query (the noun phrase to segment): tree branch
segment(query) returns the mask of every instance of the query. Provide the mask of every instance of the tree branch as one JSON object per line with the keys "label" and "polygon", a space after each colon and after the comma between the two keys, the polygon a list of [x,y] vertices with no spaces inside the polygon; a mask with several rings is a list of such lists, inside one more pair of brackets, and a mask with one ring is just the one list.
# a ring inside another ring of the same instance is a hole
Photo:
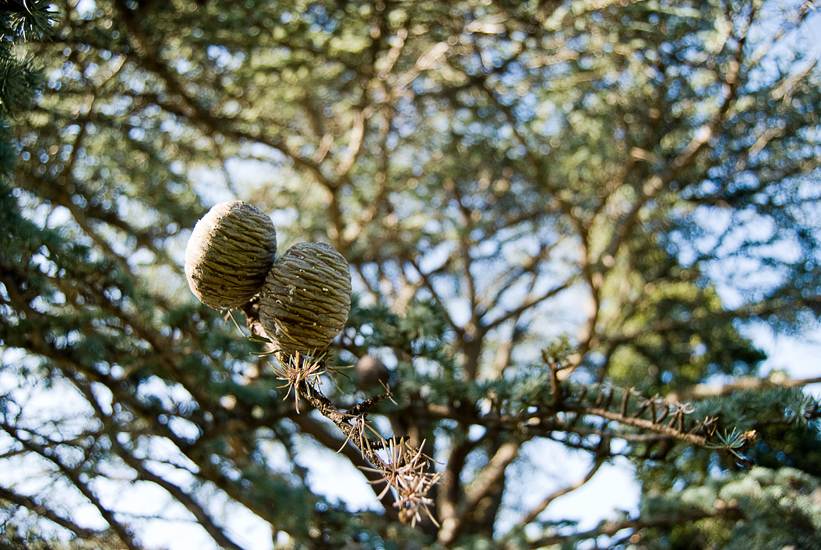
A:
{"label": "tree branch", "polygon": [[193,515],[197,522],[212,538],[222,548],[233,550],[244,550],[227,537],[223,529],[216,525],[209,514],[195,501],[191,495],[183,491],[180,487],[153,473],[145,467],[141,460],[135,457],[118,443],[115,438],[111,438],[119,450],[118,455],[127,464],[136,471],[139,477],[144,480],[156,484],[167,492]]}
{"label": "tree branch", "polygon": [[[209,514],[195,501],[191,495],[185,492],[178,486],[155,474],[146,468],[142,460],[137,458],[118,441],[117,437],[110,437],[109,439],[113,447],[118,451],[117,455],[136,472],[140,479],[153,483],[166,491],[192,514],[198,523],[212,538],[218,544],[223,548],[230,550],[244,550],[228,538],[222,529],[215,524]],[[82,392],[86,399],[93,408],[98,419],[104,426],[108,417],[101,408],[89,385],[74,379],[75,386]]]}
{"label": "tree branch", "polygon": [[598,471],[605,461],[603,457],[596,457],[592,467],[585,476],[572,484],[556,491],[548,496],[538,505],[531,510],[522,520],[519,525],[521,528],[532,522],[556,499],[578,489],[591,480]]}
{"label": "tree branch", "polygon": [[466,490],[465,500],[458,510],[456,515],[443,520],[437,539],[439,543],[446,546],[454,542],[463,529],[469,516],[476,508],[481,500],[488,495],[497,483],[501,480],[508,465],[515,460],[522,442],[507,442],[501,445],[482,472]]}
{"label": "tree branch", "polygon": [[665,435],[702,447],[708,446],[708,438],[679,430],[671,426],[640,418],[633,417],[610,411],[604,408],[565,404],[564,409],[585,415],[591,415],[596,416],[622,424]]}
{"label": "tree branch", "polygon": [[724,518],[737,521],[744,518],[743,513],[736,507],[726,506],[718,507],[711,511],[696,510],[676,515],[618,521],[606,521],[596,528],[589,531],[566,536],[556,535],[543,537],[529,544],[529,548],[533,550],[564,543],[570,541],[578,541],[595,538],[601,536],[612,536],[624,529],[631,529],[635,532],[642,529],[658,527],[668,527],[698,521],[709,518]]}
{"label": "tree branch", "polygon": [[324,175],[316,163],[293,152],[283,145],[272,141],[261,135],[251,135],[238,130],[230,125],[228,120],[215,116],[200,106],[196,100],[188,95],[181,83],[175,78],[171,70],[160,61],[154,51],[145,33],[140,26],[137,15],[128,6],[126,0],[116,0],[116,4],[128,29],[136,42],[135,52],[128,53],[129,57],[135,58],[146,68],[158,75],[165,83],[171,93],[180,98],[184,105],[184,115],[195,122],[211,131],[215,131],[234,138],[247,138],[259,142],[280,152],[296,164],[310,171],[316,179],[326,187],[330,187],[330,182]]}
{"label": "tree branch", "polygon": [[468,456],[483,440],[488,432],[484,436],[473,441],[469,440],[454,445],[448,458],[437,493],[437,507],[440,520],[444,525],[458,517],[458,504],[463,491],[460,475],[463,470]]}
{"label": "tree branch", "polygon": [[[661,334],[683,329],[696,327],[701,323],[708,323],[737,318],[746,319],[774,314],[785,310],[794,311],[796,307],[796,303],[780,303],[774,300],[774,303],[763,302],[730,310],[722,310],[684,320],[665,319],[635,332],[605,338],[606,342],[615,345],[625,344],[648,334]],[[811,296],[799,300],[799,304],[814,306],[821,304],[821,296]]]}
{"label": "tree branch", "polygon": [[128,528],[115,519],[114,513],[104,506],[87,484],[82,480],[79,472],[67,466],[60,457],[59,453],[46,452],[46,449],[31,440],[25,440],[17,435],[17,429],[4,421],[0,421],[0,428],[21,444],[25,448],[55,465],[62,475],[64,475],[79,492],[93,505],[129,550],[142,550],[141,546],[136,543],[133,536]]}
{"label": "tree branch", "polygon": [[57,515],[54,511],[28,496],[22,495],[0,486],[0,500],[5,500],[13,504],[26,508],[35,514],[71,531],[80,538],[88,540],[93,540],[99,533],[90,529],[80,527],[72,521]]}
{"label": "tree branch", "polygon": [[[364,469],[372,466],[362,455],[357,448],[348,445],[346,441],[331,434],[323,426],[308,415],[294,415],[289,418],[298,426],[302,432],[311,436],[319,443],[328,449],[343,455],[356,467],[360,470],[377,496],[382,492],[382,488],[375,483],[382,479],[381,474]],[[399,519],[398,511],[393,506],[395,500],[389,491],[380,501],[388,518],[395,521]]]}
{"label": "tree branch", "polygon": [[[346,412],[341,411],[315,386],[301,372],[297,378],[287,380],[291,390],[297,393],[298,398],[304,399],[323,416],[332,422],[342,432],[346,439],[338,441],[340,450],[349,453],[347,443],[351,442],[361,453],[361,461],[369,463],[378,479],[389,485],[378,496],[383,497],[389,493],[388,488],[401,489],[401,483],[410,478],[413,482],[424,481],[421,485],[413,485],[423,499],[427,491],[437,480],[439,475],[424,473],[425,462],[422,458],[421,449],[405,449],[403,438],[392,437],[388,442],[380,436],[373,438],[368,437],[367,432],[366,414],[371,407],[384,399],[392,397],[390,391],[359,403]],[[399,520],[416,522],[418,514],[408,512],[416,512],[415,505],[407,506],[407,501],[402,501],[402,495],[392,503],[397,509]],[[308,421],[301,421],[303,426],[322,443],[328,446],[331,436],[320,429],[315,429]],[[277,356],[284,361],[296,361],[298,365],[283,367],[290,369],[306,369],[319,365],[298,364],[308,360],[298,355],[294,357]],[[384,460],[376,451],[390,447],[389,456]],[[249,319],[248,326],[253,327],[261,326],[256,319]],[[400,481],[396,481],[399,469],[404,472]],[[247,309],[246,314],[254,315],[254,309]],[[413,454],[417,454],[415,458],[409,456],[406,450]],[[420,507],[425,509],[428,505],[423,503]],[[263,337],[265,333],[256,335]]]}
{"label": "tree branch", "polygon": [[790,379],[776,373],[766,378],[745,377],[737,380],[733,383],[717,386],[705,384],[698,384],[688,389],[668,395],[667,400],[672,401],[686,401],[697,400],[727,395],[740,391],[759,390],[779,387],[786,388],[802,387],[811,384],[821,383],[821,377],[802,379]]}
{"label": "tree branch", "polygon": [[529,297],[525,300],[517,307],[508,311],[500,317],[483,326],[485,330],[490,330],[517,316],[540,303],[553,297],[570,287],[575,281],[575,277],[571,277],[568,281],[563,284],[548,291],[537,297]]}

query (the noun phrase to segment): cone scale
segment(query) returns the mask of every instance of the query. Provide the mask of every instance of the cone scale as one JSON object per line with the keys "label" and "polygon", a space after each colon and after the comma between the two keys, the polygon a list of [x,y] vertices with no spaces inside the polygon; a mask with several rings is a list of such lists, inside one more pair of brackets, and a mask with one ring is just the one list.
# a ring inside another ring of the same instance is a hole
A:
{"label": "cone scale", "polygon": [[313,356],[325,349],[342,329],[346,323],[351,303],[351,281],[348,264],[342,255],[332,247],[323,243],[299,243],[290,248],[273,266],[260,293],[260,319],[268,337],[273,341],[276,348],[287,355],[300,354]]}

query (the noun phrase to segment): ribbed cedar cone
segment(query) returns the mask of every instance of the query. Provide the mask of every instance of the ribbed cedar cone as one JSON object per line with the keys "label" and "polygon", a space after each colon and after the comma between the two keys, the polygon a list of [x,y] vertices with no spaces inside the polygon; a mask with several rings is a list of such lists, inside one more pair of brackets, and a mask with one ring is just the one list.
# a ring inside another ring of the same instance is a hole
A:
{"label": "ribbed cedar cone", "polygon": [[202,303],[216,309],[230,309],[242,306],[260,290],[274,261],[277,246],[275,228],[270,218],[252,205],[239,201],[218,203],[197,223],[188,242],[185,257],[185,273],[191,290]]}
{"label": "ribbed cedar cone", "polygon": [[347,321],[351,303],[351,281],[348,264],[342,255],[332,247],[323,243],[298,243],[292,247],[277,261],[269,272],[260,294],[259,315],[267,335],[274,342],[274,346],[287,355],[300,354],[313,356],[325,349],[342,329]]}

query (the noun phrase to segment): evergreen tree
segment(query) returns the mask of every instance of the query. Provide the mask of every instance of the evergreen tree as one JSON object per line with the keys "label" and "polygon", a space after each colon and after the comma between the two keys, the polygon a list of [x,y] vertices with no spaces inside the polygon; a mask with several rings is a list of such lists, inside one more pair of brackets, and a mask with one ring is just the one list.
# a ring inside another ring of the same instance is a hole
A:
{"label": "evergreen tree", "polygon": [[[821,548],[821,450],[818,401],[802,389],[809,381],[758,371],[765,356],[746,331],[757,323],[795,334],[816,327],[821,310],[819,237],[821,74],[812,36],[820,20],[813,2],[506,2],[374,2],[85,0],[73,2],[5,1],[0,12],[0,114],[14,124],[3,137],[0,227],[0,544],[7,546],[147,548],[159,517],[194,523],[193,533],[224,549],[251,548],[239,522],[252,515],[270,527],[276,548],[709,548]],[[307,366],[269,355],[255,299],[229,313],[208,308],[190,294],[183,268],[185,247],[193,227],[215,202],[242,199],[273,217],[281,256],[294,242],[330,242],[349,262],[355,294],[347,324],[327,353]],[[639,511],[586,530],[544,514],[556,498],[580,487],[617,456],[634,460],[642,492]],[[380,511],[352,512],[311,481],[306,456],[328,457],[338,450],[384,505]],[[551,494],[526,482],[544,465],[527,457],[527,448],[553,441],[586,458],[588,474]],[[522,486],[537,499],[532,507],[520,505]]]}

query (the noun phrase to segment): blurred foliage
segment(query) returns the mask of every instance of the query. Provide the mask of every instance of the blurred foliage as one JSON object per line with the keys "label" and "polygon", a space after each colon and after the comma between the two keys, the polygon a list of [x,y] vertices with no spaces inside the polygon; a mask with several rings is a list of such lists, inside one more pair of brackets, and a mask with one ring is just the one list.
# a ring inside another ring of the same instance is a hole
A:
{"label": "blurred foliage", "polygon": [[[797,383],[758,372],[765,355],[750,338],[751,321],[796,335],[815,329],[821,312],[819,232],[821,83],[813,37],[820,20],[813,2],[520,2],[469,0],[449,2],[103,0],[49,3],[38,1],[0,3],[0,546],[138,548],[169,517],[193,523],[204,547],[251,548],[238,518],[254,515],[279,548],[582,548],[606,534],[613,548],[808,548],[818,546],[819,406]],[[227,315],[197,304],[185,285],[182,262],[189,231],[210,206],[221,200],[245,200],[273,217],[281,254],[298,241],[329,241],[349,260],[356,294],[348,323],[334,345],[336,376],[323,377],[322,391],[344,410],[364,399],[345,370],[368,353],[386,364],[391,395],[367,414],[381,436],[403,437],[438,460],[441,481],[430,496],[438,526],[426,520],[414,530],[400,523],[389,498],[366,512],[350,513],[345,501],[365,459],[315,411],[297,414],[261,345],[241,335]],[[514,494],[516,471],[529,478],[544,466],[519,455],[523,444],[549,440],[592,457],[595,466],[621,455],[634,459],[642,489],[641,510],[584,532],[572,521],[546,521],[547,489],[528,484],[528,495]],[[311,459],[331,464],[335,479],[318,478]],[[519,496],[546,499],[543,508],[521,509]],[[140,488],[143,508],[128,504]]]}
{"label": "blurred foliage", "polygon": [[656,549],[667,549],[701,547],[781,549],[793,545],[797,548],[812,548],[821,544],[821,494],[818,490],[820,480],[794,468],[784,467],[777,470],[756,467],[747,473],[737,474],[721,479],[713,479],[698,487],[688,488],[672,494],[651,496],[643,503],[643,515],[649,523],[659,516],[672,515],[705,517],[699,524],[687,523],[668,531],[651,528],[641,537],[642,547]]}

